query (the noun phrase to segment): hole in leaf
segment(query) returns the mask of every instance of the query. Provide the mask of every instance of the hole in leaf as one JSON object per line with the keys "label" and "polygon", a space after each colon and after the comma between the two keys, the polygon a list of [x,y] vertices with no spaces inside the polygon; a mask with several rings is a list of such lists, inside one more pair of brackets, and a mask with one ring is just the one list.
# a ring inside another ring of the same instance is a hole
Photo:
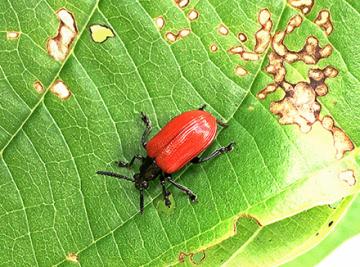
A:
{"label": "hole in leaf", "polygon": [[107,39],[115,36],[112,30],[106,26],[101,25],[97,24],[98,25],[91,25],[90,28],[91,36],[93,41],[97,43],[102,43],[106,41]]}
{"label": "hole in leaf", "polygon": [[157,27],[157,28],[161,30],[165,25],[165,21],[163,17],[161,16],[160,16],[155,19],[155,23]]}
{"label": "hole in leaf", "polygon": [[41,82],[39,81],[35,81],[33,85],[34,88],[37,92],[38,93],[40,94],[44,92],[44,88]]}
{"label": "hole in leaf", "polygon": [[56,36],[48,40],[47,45],[48,54],[58,61],[62,61],[65,59],[69,52],[70,47],[73,41],[78,33],[74,17],[70,12],[63,8],[56,12],[57,17],[59,21],[59,26],[58,31]]}
{"label": "hole in leaf", "polygon": [[21,33],[16,31],[8,31],[6,34],[7,41],[8,40],[14,40],[18,39]]}
{"label": "hole in leaf", "polygon": [[311,10],[314,4],[314,0],[288,0],[289,5],[290,5],[295,8],[299,10],[304,14],[308,14]]}
{"label": "hole in leaf", "polygon": [[68,99],[71,95],[71,93],[67,86],[65,85],[63,81],[59,80],[56,80],[52,86],[51,85],[50,91],[62,100],[64,100]]}
{"label": "hole in leaf", "polygon": [[246,42],[247,41],[247,37],[245,33],[239,33],[238,35],[238,39],[242,42]]}
{"label": "hole in leaf", "polygon": [[332,32],[333,30],[333,26],[331,20],[330,12],[327,10],[321,10],[318,14],[314,21],[314,23],[320,27],[325,33],[328,37]]}
{"label": "hole in leaf", "polygon": [[199,14],[197,10],[193,9],[188,13],[188,14],[187,16],[190,21],[192,21],[196,20],[199,16]]}
{"label": "hole in leaf", "polygon": [[222,35],[227,35],[229,32],[228,28],[222,24],[221,24],[218,29],[218,32]]}

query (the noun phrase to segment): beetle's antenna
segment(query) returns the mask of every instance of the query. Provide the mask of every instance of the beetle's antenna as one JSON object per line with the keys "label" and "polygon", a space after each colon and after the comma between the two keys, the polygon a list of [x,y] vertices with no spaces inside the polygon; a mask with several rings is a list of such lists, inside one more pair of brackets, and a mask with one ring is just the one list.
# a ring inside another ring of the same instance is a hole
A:
{"label": "beetle's antenna", "polygon": [[108,176],[113,177],[120,179],[124,179],[132,182],[135,182],[135,180],[126,176],[115,173],[108,171],[97,171],[96,173],[100,175]]}
{"label": "beetle's antenna", "polygon": [[143,214],[144,210],[144,193],[142,187],[140,190],[140,213]]}

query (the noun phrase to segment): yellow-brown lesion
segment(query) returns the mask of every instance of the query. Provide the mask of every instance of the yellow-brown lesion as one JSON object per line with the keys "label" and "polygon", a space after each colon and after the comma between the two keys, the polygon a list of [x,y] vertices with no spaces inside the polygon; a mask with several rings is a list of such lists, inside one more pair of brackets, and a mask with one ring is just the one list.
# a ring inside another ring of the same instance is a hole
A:
{"label": "yellow-brown lesion", "polygon": [[35,81],[33,85],[34,89],[38,92],[37,93],[41,94],[45,91],[44,87],[40,81]]}
{"label": "yellow-brown lesion", "polygon": [[175,4],[180,8],[182,9],[188,6],[190,1],[191,0],[174,0]]}
{"label": "yellow-brown lesion", "polygon": [[56,12],[57,17],[59,21],[59,27],[57,33],[55,37],[49,39],[47,43],[47,50],[49,55],[58,61],[63,61],[69,53],[71,45],[78,33],[77,26],[73,14],[64,8],[62,8]]}
{"label": "yellow-brown lesion", "polygon": [[334,121],[332,117],[330,116],[325,116],[322,120],[322,124],[325,129],[331,132],[333,136],[334,146],[336,150],[336,157],[337,159],[341,159],[347,151],[351,151],[354,149],[354,145],[351,140],[342,129],[334,125]]}
{"label": "yellow-brown lesion", "polygon": [[71,96],[71,92],[67,85],[61,80],[57,80],[51,85],[50,90],[54,95],[55,95],[62,100],[66,100],[67,99]]}
{"label": "yellow-brown lesion", "polygon": [[187,15],[187,16],[190,21],[194,21],[194,20],[198,19],[199,15],[199,12],[197,10],[193,9],[191,10],[190,10],[188,14]]}
{"label": "yellow-brown lesion", "polygon": [[314,21],[314,23],[320,27],[325,33],[328,36],[332,33],[333,29],[333,25],[331,19],[330,12],[327,10],[321,10],[318,14]]}
{"label": "yellow-brown lesion", "polygon": [[317,121],[322,122],[323,127],[332,133],[337,159],[341,159],[346,151],[350,151],[354,149],[353,143],[343,130],[334,125],[334,120],[329,116],[324,116],[321,120],[320,116],[321,106],[317,98],[327,95],[329,89],[325,82],[329,78],[335,78],[338,74],[338,70],[331,66],[327,66],[322,69],[313,67],[309,69],[308,74],[309,81],[301,81],[297,83],[290,83],[286,78],[287,73],[285,64],[291,64],[295,62],[301,61],[308,65],[312,65],[317,63],[321,60],[330,56],[333,50],[329,44],[321,47],[318,39],[314,36],[308,36],[302,49],[295,51],[290,50],[284,43],[286,36],[290,34],[297,28],[301,26],[303,18],[298,14],[290,18],[285,30],[275,33],[272,39],[272,52],[268,55],[269,62],[265,69],[266,72],[273,76],[273,82],[270,83],[257,94],[258,99],[264,99],[270,94],[281,88],[285,94],[283,98],[270,104],[270,111],[274,114],[279,116],[279,123],[287,125],[292,124],[298,125],[302,132],[307,133],[312,129],[312,125]]}
{"label": "yellow-brown lesion", "polygon": [[314,4],[314,0],[288,0],[288,4],[294,8],[295,8],[301,11],[304,15],[308,14],[311,10]]}
{"label": "yellow-brown lesion", "polygon": [[155,23],[157,27],[159,30],[163,29],[163,28],[165,25],[165,20],[163,16],[158,16],[160,17],[155,18]]}
{"label": "yellow-brown lesion", "polygon": [[79,263],[79,258],[77,254],[73,252],[71,252],[66,255],[66,260],[74,263]]}
{"label": "yellow-brown lesion", "polygon": [[21,34],[21,32],[15,31],[7,31],[6,34],[6,39],[9,40],[15,40],[19,38]]}
{"label": "yellow-brown lesion", "polygon": [[170,42],[172,43],[178,41],[178,40],[186,37],[190,35],[191,31],[191,29],[185,28],[180,30],[176,33],[172,32],[168,32],[165,34],[165,38]]}
{"label": "yellow-brown lesion", "polygon": [[268,9],[262,9],[259,13],[258,18],[259,24],[260,22],[261,27],[255,34],[255,38],[256,42],[254,50],[255,53],[262,54],[266,50],[269,45],[271,41],[271,32],[273,24],[272,20],[271,19],[271,15]]}

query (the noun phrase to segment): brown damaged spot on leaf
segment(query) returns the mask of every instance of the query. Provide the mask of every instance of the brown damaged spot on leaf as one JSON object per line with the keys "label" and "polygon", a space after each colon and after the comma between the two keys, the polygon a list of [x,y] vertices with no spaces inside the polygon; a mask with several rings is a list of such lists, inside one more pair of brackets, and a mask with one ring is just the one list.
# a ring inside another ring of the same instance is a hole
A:
{"label": "brown damaged spot on leaf", "polygon": [[192,9],[187,15],[187,16],[190,21],[194,21],[194,20],[198,19],[199,15],[198,11],[194,9]]}
{"label": "brown damaged spot on leaf", "polygon": [[321,48],[317,38],[313,36],[308,37],[304,46],[300,51],[290,51],[284,44],[285,37],[297,28],[301,26],[302,20],[301,15],[295,15],[289,21],[284,31],[277,32],[274,36],[272,42],[273,51],[268,55],[269,63],[265,69],[267,73],[271,74],[274,78],[274,82],[269,84],[256,95],[260,99],[265,99],[267,95],[273,93],[279,88],[283,90],[285,95],[281,100],[270,103],[270,110],[273,114],[278,115],[280,124],[295,124],[299,126],[301,131],[305,133],[309,132],[316,121],[321,121],[323,127],[332,133],[337,159],[341,159],[345,152],[353,150],[354,146],[349,137],[339,128],[334,125],[334,121],[330,116],[326,116],[321,120],[319,118],[321,107],[317,98],[324,96],[328,93],[328,88],[324,81],[328,78],[333,78],[338,75],[338,71],[332,66],[328,66],[322,69],[313,68],[308,71],[309,82],[303,81],[293,84],[286,80],[286,72],[285,63],[293,63],[297,61],[302,61],[309,65],[317,63],[322,59],[330,56],[332,52],[332,48],[329,44]]}
{"label": "brown damaged spot on leaf", "polygon": [[176,34],[172,32],[167,32],[165,35],[165,37],[168,41],[173,43],[174,42],[180,39],[188,36],[189,34],[190,36],[191,30],[189,29],[183,29],[181,30],[177,33]]}
{"label": "brown damaged spot on leaf", "polygon": [[239,33],[238,35],[238,39],[242,42],[246,42],[247,41],[247,37],[245,33]]}
{"label": "brown damaged spot on leaf", "polygon": [[166,39],[171,42],[175,42],[177,38],[177,35],[171,32],[167,32],[165,35]]}
{"label": "brown damaged spot on leaf", "polygon": [[180,252],[179,256],[178,257],[180,263],[182,263],[184,262],[186,257],[189,257],[191,263],[196,265],[201,264],[204,259],[206,258],[205,251],[199,251],[201,252],[194,253],[190,253]]}
{"label": "brown damaged spot on leaf", "polygon": [[63,81],[59,80],[56,80],[52,86],[51,85],[50,91],[62,100],[66,100],[67,99],[71,96],[71,92],[70,91]]}
{"label": "brown damaged spot on leaf", "polygon": [[336,151],[336,157],[337,159],[341,159],[347,151],[351,151],[355,148],[352,142],[348,136],[344,133],[344,131],[334,125],[334,119],[329,116],[325,116],[322,121],[322,124],[324,128],[331,132],[333,136],[334,144]]}
{"label": "brown damaged spot on leaf", "polygon": [[105,42],[108,38],[114,37],[115,35],[112,29],[104,25],[96,24],[90,26],[91,37],[93,41],[97,43],[101,43]]}
{"label": "brown damaged spot on leaf", "polygon": [[314,0],[288,0],[289,5],[290,5],[295,8],[299,10],[304,14],[308,14],[311,10],[314,4]]}
{"label": "brown damaged spot on leaf", "polygon": [[[271,84],[258,94],[259,98],[265,98],[266,94],[273,92],[277,87],[281,87],[284,90],[285,94],[284,98],[278,101],[271,103],[270,110],[274,115],[279,115],[280,119],[279,120],[280,124],[297,124],[300,128],[301,131],[305,133],[310,131],[312,126],[319,118],[321,107],[317,99],[318,96],[326,95],[327,87],[325,83],[324,83],[327,78],[337,76],[337,71],[331,67],[327,67],[323,69],[310,69],[309,72],[310,83],[306,82],[300,82],[296,84],[291,84],[284,79],[276,84]],[[285,73],[283,77],[285,79]]]}
{"label": "brown damaged spot on leaf", "polygon": [[188,256],[190,255],[184,252],[180,252],[178,258],[179,262],[182,263],[184,262],[186,256]]}
{"label": "brown damaged spot on leaf", "polygon": [[161,30],[165,25],[165,21],[163,17],[162,16],[158,16],[160,17],[155,18],[155,23],[158,29]]}
{"label": "brown damaged spot on leaf", "polygon": [[289,34],[302,24],[302,19],[300,15],[295,15],[290,19],[285,31],[278,32],[274,35],[272,43],[272,47],[275,53],[281,57],[284,57],[285,61],[289,63],[293,63],[297,61],[302,61],[307,64],[316,64],[320,59],[329,57],[332,52],[332,47],[329,45],[327,45],[322,48],[320,47],[319,42],[317,38],[313,36],[309,36],[306,40],[304,47],[299,51],[292,51],[287,48],[284,44],[284,40],[287,34]]}
{"label": "brown damaged spot on leaf", "polygon": [[16,31],[8,31],[6,34],[7,41],[8,40],[15,40],[19,38],[21,33]]}
{"label": "brown damaged spot on leaf", "polygon": [[247,61],[255,61],[259,60],[260,57],[259,56],[257,53],[245,51],[243,47],[239,46],[236,46],[229,49],[228,52],[232,54],[236,54],[240,56],[240,59]]}
{"label": "brown damaged spot on leaf", "polygon": [[292,17],[289,21],[286,28],[286,33],[288,34],[292,32],[297,28],[300,27],[303,21],[302,17],[300,15],[296,15]]}
{"label": "brown damaged spot on leaf", "polygon": [[50,56],[52,56],[55,60],[59,61],[63,61],[69,53],[71,45],[78,33],[78,32],[74,17],[70,12],[63,8],[56,12],[58,20],[60,22],[57,34],[56,36],[48,40],[47,45],[47,50]]}
{"label": "brown damaged spot on leaf", "polygon": [[242,76],[246,76],[248,73],[248,71],[241,66],[237,66],[235,69],[235,71],[234,71],[236,75],[242,77]]}
{"label": "brown damaged spot on leaf", "polygon": [[314,91],[308,83],[302,82],[295,85],[295,86],[287,84],[282,88],[286,88],[286,96],[282,100],[271,103],[270,107],[270,111],[274,114],[279,116],[281,118],[279,120],[280,124],[297,124],[300,128],[302,132],[308,132],[311,130],[311,126],[316,120],[321,108],[319,103],[316,100],[316,95]]}
{"label": "brown damaged spot on leaf", "polygon": [[271,31],[273,24],[271,19],[271,15],[268,9],[263,9],[259,12],[258,19],[258,20],[261,26],[261,29],[256,32],[255,35],[256,42],[255,46],[254,51],[255,52],[260,54],[264,52],[269,45],[271,41]]}
{"label": "brown damaged spot on leaf", "polygon": [[206,251],[201,251],[199,252],[194,254],[190,256],[190,260],[193,264],[197,265],[202,263],[202,262],[205,258],[206,257],[205,252]]}
{"label": "brown damaged spot on leaf", "polygon": [[183,29],[179,31],[178,36],[178,37],[183,38],[187,36],[191,33],[191,30],[189,29]]}
{"label": "brown damaged spot on leaf", "polygon": [[79,258],[77,254],[72,252],[70,253],[66,256],[66,260],[74,263],[79,263]]}
{"label": "brown damaged spot on leaf", "polygon": [[217,45],[216,44],[212,44],[210,47],[210,51],[212,52],[216,52],[218,49]]}
{"label": "brown damaged spot on leaf", "polygon": [[38,92],[37,93],[41,94],[45,91],[43,86],[41,82],[39,81],[35,81],[33,85],[34,89]]}
{"label": "brown damaged spot on leaf", "polygon": [[250,219],[256,223],[259,227],[263,227],[264,226],[260,221],[259,219],[252,215],[248,214],[243,214],[239,216],[238,216],[234,223],[234,234],[236,234],[237,230],[237,224],[240,219],[245,219],[243,218]]}
{"label": "brown damaged spot on leaf", "polygon": [[188,5],[190,1],[188,0],[175,0],[176,5],[180,8],[184,8]]}
{"label": "brown damaged spot on leaf", "polygon": [[[239,55],[241,60],[250,61],[256,61],[260,59],[260,54],[264,53],[269,46],[271,42],[271,31],[273,24],[271,18],[271,14],[267,8],[260,10],[258,17],[258,21],[261,27],[255,34],[255,44],[254,51],[245,51],[244,46],[236,46],[232,47],[227,51],[230,53]],[[238,39],[242,42],[247,41],[247,36],[243,33],[238,33]],[[228,28],[222,29],[223,25],[221,25],[218,30],[218,32],[224,35],[228,33]]]}
{"label": "brown damaged spot on leaf", "polygon": [[354,186],[356,184],[356,180],[355,175],[353,170],[349,169],[344,171],[339,174],[339,178],[345,182],[350,186]]}
{"label": "brown damaged spot on leaf", "polygon": [[[206,257],[205,251],[209,250],[213,250],[214,247],[218,246],[222,242],[231,238],[238,234],[242,234],[241,230],[237,231],[238,225],[241,225],[241,220],[245,220],[251,222],[252,227],[260,228],[264,226],[256,217],[250,214],[244,214],[244,213],[232,218],[229,222],[230,224],[225,228],[229,228],[228,229],[227,233],[222,236],[222,238],[218,239],[211,243],[206,246],[201,246],[203,247],[196,248],[195,252],[190,252],[180,251],[178,257],[179,263],[184,263],[188,256],[189,257],[190,263],[195,265],[202,264]],[[212,259],[207,258],[208,263]]]}
{"label": "brown damaged spot on leaf", "polygon": [[333,25],[331,21],[331,19],[330,12],[327,10],[321,10],[318,14],[314,21],[314,23],[320,27],[325,33],[328,36],[332,33],[333,29]]}
{"label": "brown damaged spot on leaf", "polygon": [[228,35],[229,31],[227,27],[225,25],[221,24],[222,25],[219,25],[218,29],[218,33],[222,35]]}
{"label": "brown damaged spot on leaf", "polygon": [[[302,24],[302,19],[300,15],[294,15],[289,21],[286,27],[285,31],[276,32],[273,38],[272,43],[273,53],[272,51],[268,57],[270,61],[265,70],[270,74],[274,76],[274,83],[270,84],[258,94],[259,99],[264,99],[266,95],[275,91],[279,86],[288,88],[289,84],[285,80],[286,73],[285,62],[289,63],[293,63],[297,61],[302,61],[308,64],[316,64],[320,59],[325,58],[330,56],[332,52],[332,48],[329,44],[322,49],[319,45],[319,41],[313,36],[309,36],[306,40],[304,47],[298,52],[289,50],[284,44],[284,40],[287,34],[289,34]],[[316,74],[315,71],[311,71],[309,75]]]}

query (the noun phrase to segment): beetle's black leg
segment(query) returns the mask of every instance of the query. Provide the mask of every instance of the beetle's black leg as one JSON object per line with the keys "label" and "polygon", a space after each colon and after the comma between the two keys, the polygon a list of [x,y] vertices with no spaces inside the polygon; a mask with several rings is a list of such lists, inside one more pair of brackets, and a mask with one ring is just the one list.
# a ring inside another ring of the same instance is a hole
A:
{"label": "beetle's black leg", "polygon": [[135,155],[131,160],[128,164],[128,162],[121,161],[117,161],[114,163],[116,163],[118,167],[123,168],[130,168],[133,164],[136,158],[137,159],[142,161],[146,158],[140,155]]}
{"label": "beetle's black leg", "polygon": [[233,141],[232,143],[231,143],[225,147],[222,147],[214,151],[208,156],[203,158],[197,157],[193,158],[191,161],[191,163],[197,164],[200,163],[210,160],[228,152],[232,151],[235,144]]}
{"label": "beetle's black leg", "polygon": [[167,174],[166,177],[167,180],[176,187],[180,190],[187,194],[192,202],[195,202],[197,198],[197,197],[191,190],[184,186],[174,181],[171,175]]}
{"label": "beetle's black leg", "polygon": [[171,202],[169,198],[170,194],[170,193],[167,189],[166,191],[165,182],[165,178],[162,173],[160,177],[161,187],[162,185],[162,190],[164,198],[165,205],[169,208],[170,208]]}
{"label": "beetle's black leg", "polygon": [[149,135],[152,129],[152,127],[151,122],[149,118],[145,113],[141,112],[141,118],[144,123],[146,127],[146,129],[145,129],[141,139],[141,142],[144,148],[145,148],[147,141]]}
{"label": "beetle's black leg", "polygon": [[[218,124],[224,128],[228,127],[228,124],[225,123],[218,119],[216,120],[217,124]],[[205,104],[204,104],[197,110],[204,110],[205,109],[207,105]]]}
{"label": "beetle's black leg", "polygon": [[205,109],[207,105],[205,104],[204,104],[197,110],[204,110]]}
{"label": "beetle's black leg", "polygon": [[218,124],[224,128],[227,128],[228,126],[228,124],[221,121],[221,120],[218,119],[216,120],[217,124]]}
{"label": "beetle's black leg", "polygon": [[140,213],[143,214],[144,210],[144,194],[143,189],[140,189]]}
{"label": "beetle's black leg", "polygon": [[108,176],[120,179],[124,179],[132,182],[135,182],[134,179],[128,177],[120,174],[115,173],[108,171],[97,171],[96,173],[100,175]]}

